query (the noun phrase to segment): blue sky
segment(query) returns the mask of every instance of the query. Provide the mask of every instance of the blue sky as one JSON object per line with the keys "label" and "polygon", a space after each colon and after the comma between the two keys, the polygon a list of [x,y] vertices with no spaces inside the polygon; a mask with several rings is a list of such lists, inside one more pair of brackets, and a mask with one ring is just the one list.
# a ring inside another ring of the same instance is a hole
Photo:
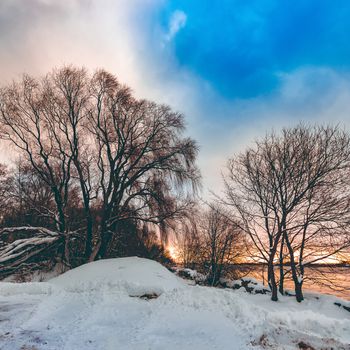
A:
{"label": "blue sky", "polygon": [[204,178],[204,187],[219,191],[221,186],[221,172],[228,157],[250,145],[254,140],[270,130],[292,125],[299,121],[350,124],[350,2],[345,0],[330,1],[322,0],[277,1],[265,0],[255,1],[159,0],[0,0],[0,79],[5,82],[17,77],[22,73],[43,74],[55,66],[71,63],[93,69],[103,67],[118,75],[121,81],[131,86],[136,95],[169,104],[175,109],[184,113],[188,122],[188,134],[197,139],[201,147],[199,162]]}
{"label": "blue sky", "polygon": [[179,64],[211,82],[212,86],[222,95],[228,98],[248,98],[273,93],[280,85],[279,72],[288,72],[303,66],[326,66],[341,71],[348,70],[350,66],[350,1],[312,1],[308,0],[292,1],[243,1],[224,0],[219,2],[190,0],[168,2],[161,13],[160,20],[166,25],[167,19],[175,11],[179,9],[185,13],[187,18],[186,24],[174,38],[174,51]]}

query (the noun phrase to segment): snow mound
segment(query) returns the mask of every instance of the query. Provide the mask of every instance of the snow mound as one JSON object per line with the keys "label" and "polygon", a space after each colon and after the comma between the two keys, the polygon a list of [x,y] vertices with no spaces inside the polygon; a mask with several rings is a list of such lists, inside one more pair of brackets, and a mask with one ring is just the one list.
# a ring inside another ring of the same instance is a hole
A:
{"label": "snow mound", "polygon": [[121,258],[101,260],[86,264],[71,270],[55,278],[49,280],[49,283],[70,292],[81,292],[99,289],[119,291],[125,291],[131,296],[140,296],[148,294],[155,294],[159,295],[165,292],[184,287],[183,281],[173,274],[160,264],[152,260],[135,257],[128,257],[126,258]]}

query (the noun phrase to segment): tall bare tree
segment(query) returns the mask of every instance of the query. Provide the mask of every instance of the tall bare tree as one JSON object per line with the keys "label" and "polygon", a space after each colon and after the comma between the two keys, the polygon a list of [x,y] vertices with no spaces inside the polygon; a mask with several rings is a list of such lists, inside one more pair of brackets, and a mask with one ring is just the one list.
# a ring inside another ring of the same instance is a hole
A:
{"label": "tall bare tree", "polygon": [[104,257],[107,253],[108,245],[114,225],[126,216],[134,215],[137,219],[160,225],[163,233],[167,220],[173,218],[188,206],[188,201],[181,203],[177,195],[184,188],[189,185],[195,189],[199,179],[198,171],[194,163],[198,148],[192,139],[181,137],[184,126],[183,117],[166,106],[157,104],[143,100],[139,101],[133,98],[129,90],[118,83],[115,77],[104,71],[98,71],[94,76],[92,82],[92,107],[89,117],[89,128],[96,142],[97,163],[99,171],[102,202],[102,212],[100,226],[100,246],[98,254]]}
{"label": "tall bare tree", "polygon": [[[288,251],[292,277],[295,285],[296,298],[299,302],[303,299],[302,288],[305,272],[305,267],[333,256],[348,247],[350,243],[349,229],[350,219],[350,192],[348,176],[350,165],[350,140],[348,134],[336,128],[328,127],[310,128],[301,127],[290,130],[284,130],[283,135],[286,144],[283,153],[284,171],[280,184],[284,186],[283,191],[284,195],[279,197],[279,201],[282,211],[286,213],[287,218],[283,237]],[[282,158],[282,153],[277,157]]]}
{"label": "tall bare tree", "polygon": [[1,135],[3,139],[11,141],[21,153],[22,157],[28,161],[36,172],[52,191],[55,204],[55,211],[50,213],[48,208],[45,209],[55,222],[58,231],[66,235],[65,259],[69,264],[69,240],[66,222],[66,216],[65,212],[68,201],[69,186],[71,177],[72,163],[72,157],[61,151],[67,148],[67,144],[59,135],[52,133],[53,128],[50,127],[52,114],[47,105],[47,99],[45,79],[40,81],[25,75],[22,81],[2,89],[0,99],[0,109],[2,126]]}
{"label": "tall bare tree", "polygon": [[272,299],[277,301],[277,288],[274,267],[278,250],[282,254],[280,266],[283,269],[284,248],[288,251],[290,270],[295,286],[296,297],[298,301],[303,300],[302,287],[306,265],[323,260],[347,248],[349,244],[349,218],[350,213],[349,198],[349,184],[346,176],[350,166],[350,140],[348,134],[336,127],[309,127],[300,125],[294,128],[283,130],[281,136],[277,136],[273,133],[266,136],[264,140],[257,142],[255,147],[248,150],[229,162],[229,171],[225,180],[227,200],[240,220],[242,229],[247,233],[260,257],[268,263],[268,278],[272,293]]}
{"label": "tall bare tree", "polygon": [[79,206],[83,207],[85,222],[85,242],[84,255],[86,260],[107,256],[110,242],[115,239],[119,223],[124,220],[143,221],[156,226],[163,237],[174,220],[178,219],[193,204],[192,195],[199,182],[199,173],[195,163],[198,148],[193,140],[183,136],[184,126],[183,117],[166,106],[143,100],[135,99],[128,88],[122,86],[114,76],[102,70],[90,75],[83,69],[72,67],[63,67],[39,79],[24,76],[23,80],[1,89],[0,98],[1,137],[14,145],[16,150],[51,191],[55,208],[42,207],[46,215],[50,215],[57,228],[66,237],[65,256],[69,262],[70,221],[67,204],[76,199],[76,189],[80,188]]}
{"label": "tall bare tree", "polygon": [[55,139],[62,157],[67,157],[71,160],[73,169],[72,176],[79,184],[85,216],[85,227],[86,231],[85,248],[85,253],[86,260],[90,258],[92,253],[93,237],[93,217],[91,208],[92,200],[96,197],[97,189],[94,185],[93,180],[95,171],[92,166],[93,158],[91,144],[93,140],[86,127],[88,115],[91,109],[90,98],[91,100],[90,79],[85,69],[81,68],[77,68],[69,66],[52,72],[45,78],[45,106],[47,111],[49,123],[48,127],[52,136]]}
{"label": "tall bare tree", "polygon": [[240,229],[250,237],[254,249],[251,249],[252,258],[257,257],[267,263],[268,267],[268,281],[272,294],[272,300],[277,300],[277,286],[275,276],[274,263],[279,244],[283,233],[282,228],[282,219],[279,214],[277,201],[278,189],[274,182],[276,179],[270,166],[271,162],[265,157],[271,154],[270,149],[266,149],[266,154],[261,150],[261,146],[258,143],[256,149],[250,149],[234,158],[229,161],[228,168],[228,173],[225,179],[226,197],[226,203],[232,207],[234,212],[233,216],[239,224]]}

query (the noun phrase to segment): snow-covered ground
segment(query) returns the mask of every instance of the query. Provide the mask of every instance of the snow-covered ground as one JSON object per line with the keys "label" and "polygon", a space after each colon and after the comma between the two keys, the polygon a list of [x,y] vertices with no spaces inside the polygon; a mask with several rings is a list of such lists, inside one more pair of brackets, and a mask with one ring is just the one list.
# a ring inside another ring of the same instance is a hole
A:
{"label": "snow-covered ground", "polygon": [[103,350],[136,349],[140,350],[175,349],[259,349],[263,348],[284,349],[306,349],[306,343],[317,349],[350,349],[350,312],[334,305],[338,299],[327,296],[308,295],[306,301],[298,305],[292,297],[285,297],[276,303],[270,301],[268,295],[252,295],[242,290],[221,289],[189,285],[157,263],[146,259],[134,258],[123,258],[100,261],[81,266],[49,281],[18,284],[0,282],[0,350],[36,350],[43,349],[76,350],[99,349]]}

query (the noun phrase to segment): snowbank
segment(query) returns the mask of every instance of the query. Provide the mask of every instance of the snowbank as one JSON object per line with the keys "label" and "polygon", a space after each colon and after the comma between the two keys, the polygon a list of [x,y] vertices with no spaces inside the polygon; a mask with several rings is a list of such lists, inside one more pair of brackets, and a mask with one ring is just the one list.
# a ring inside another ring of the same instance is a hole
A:
{"label": "snowbank", "polygon": [[265,286],[261,283],[256,280],[256,279],[249,277],[245,277],[238,280],[232,280],[224,278],[220,279],[220,284],[222,287],[235,289],[239,289],[243,287],[247,292],[254,294],[265,294],[270,293],[270,291],[269,287]]}
{"label": "snowbank", "polygon": [[177,267],[174,271],[176,275],[182,278],[193,280],[195,283],[202,284],[206,281],[207,276],[203,274],[198,272],[198,271],[188,268],[181,268]]}
{"label": "snowbank", "polygon": [[146,294],[155,294],[159,295],[166,291],[169,291],[178,288],[182,288],[184,285],[183,281],[157,262],[147,259],[143,259],[136,257],[101,260],[86,264],[71,270],[55,278],[49,280],[49,283],[70,292],[82,292],[94,290],[98,290],[102,288],[117,291],[121,291],[125,290],[130,296],[140,296]]}
{"label": "snowbank", "polygon": [[[350,312],[333,304],[340,299],[328,296],[307,295],[304,303],[298,303],[292,297],[281,297],[279,302],[271,302],[268,295],[252,295],[243,288],[237,290],[188,285],[159,264],[146,259],[131,258],[98,261],[79,267],[47,282],[17,284],[0,282],[0,350],[25,349],[48,350],[113,350],[117,349],[138,350],[150,349],[155,350],[202,350],[221,349],[225,350],[268,349],[291,350],[300,348],[299,344],[306,344],[315,349],[327,349],[348,350],[350,342]],[[146,300],[129,296],[140,296],[144,294],[162,294],[155,299]]]}

